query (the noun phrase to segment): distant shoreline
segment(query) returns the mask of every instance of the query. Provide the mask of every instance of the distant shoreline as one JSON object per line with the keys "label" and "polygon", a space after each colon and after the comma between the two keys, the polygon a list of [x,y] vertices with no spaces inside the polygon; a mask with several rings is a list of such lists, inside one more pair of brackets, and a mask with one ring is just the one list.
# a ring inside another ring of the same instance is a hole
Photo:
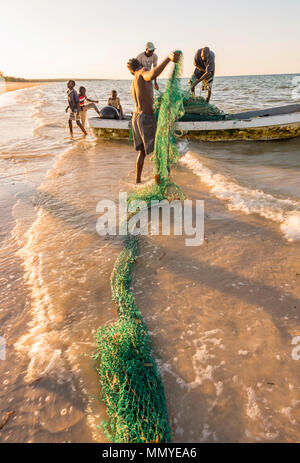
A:
{"label": "distant shoreline", "polygon": [[[50,78],[48,79],[44,78],[39,79],[17,80],[14,81],[10,80],[6,80],[6,84],[26,85],[28,84],[35,85],[39,85],[48,83],[52,83],[67,82],[70,78]],[[295,76],[300,75],[300,72],[296,73],[283,73],[277,74],[279,73],[271,74],[251,74],[229,75],[215,75],[216,78],[225,78],[258,77],[269,77],[284,76],[282,75],[289,76]],[[72,77],[73,80],[81,82],[82,81],[109,81],[114,80],[116,81],[131,80],[130,77],[126,78],[83,78],[85,77],[80,78],[76,78]],[[184,76],[181,78],[186,79],[191,76]],[[161,79],[166,79],[165,77]]]}
{"label": "distant shoreline", "polygon": [[8,92],[23,89],[33,87],[33,86],[46,85],[46,82],[6,82],[5,85],[5,93]]}
{"label": "distant shoreline", "polygon": [[[31,84],[38,83],[49,83],[66,82],[71,79],[67,78],[62,78],[50,79],[52,78],[47,79],[43,78],[39,79],[26,79],[28,80],[21,78],[8,78],[4,77],[4,81],[7,83],[33,83]],[[88,81],[96,81],[109,80],[113,80],[113,79],[93,78],[76,78],[72,77],[73,80],[77,81],[83,81],[81,80]]]}
{"label": "distant shoreline", "polygon": [[[59,78],[55,79],[44,79],[36,80],[32,79],[19,81],[18,80],[14,81],[5,81],[5,89],[4,93],[17,90],[28,88],[36,86],[51,84],[62,82],[67,82],[68,79]],[[222,79],[231,78],[242,78],[263,77],[280,76],[285,75],[287,76],[300,75],[300,73],[296,74],[266,74],[254,75],[256,74],[251,75],[221,76],[214,76],[217,78],[224,78]],[[129,81],[132,79],[106,79],[100,78],[102,79],[88,78],[82,78],[80,79],[78,78],[74,80],[79,82],[86,81],[109,81],[113,80],[120,81]],[[183,77],[184,80],[188,77]],[[166,81],[166,78],[161,79]]]}

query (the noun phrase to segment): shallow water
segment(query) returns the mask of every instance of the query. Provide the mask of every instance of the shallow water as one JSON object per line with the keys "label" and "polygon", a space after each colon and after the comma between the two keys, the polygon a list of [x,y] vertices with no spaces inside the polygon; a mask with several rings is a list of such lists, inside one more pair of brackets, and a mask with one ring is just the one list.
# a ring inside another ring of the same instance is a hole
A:
{"label": "shallow water", "polygon": [[[178,172],[182,188],[190,191],[190,197],[201,197],[203,184],[207,187],[208,204],[221,200],[209,214],[208,223],[221,224],[222,232],[218,229],[214,231],[223,241],[221,254],[216,242],[203,255],[201,247],[196,253],[184,248],[180,240],[153,239],[143,240],[134,283],[139,305],[152,335],[165,386],[176,441],[207,441],[296,440],[299,392],[294,364],[289,358],[290,346],[283,343],[287,332],[295,335],[299,326],[291,307],[297,304],[297,256],[300,234],[299,139],[282,142],[215,144],[192,143],[181,146],[182,156]],[[0,417],[10,410],[16,411],[1,433],[1,442],[105,441],[97,425],[105,416],[105,409],[97,399],[98,383],[90,358],[95,330],[117,316],[110,294],[110,274],[122,244],[118,238],[103,239],[96,232],[96,203],[103,198],[117,201],[119,191],[129,191],[134,177],[135,155],[131,143],[97,141],[90,135],[84,139],[76,127],[74,140],[68,138],[65,85],[60,83],[23,90],[0,96],[0,199],[1,285],[0,333],[6,340],[7,361],[0,361],[2,384]],[[291,103],[292,76],[216,78],[212,102],[227,112]],[[254,264],[242,266],[242,256],[235,275],[225,270],[227,260],[229,267],[253,233],[270,235],[277,259],[285,259],[279,276],[271,283],[267,274],[272,246],[265,257],[266,264],[258,277],[251,280]],[[128,81],[77,82],[86,86],[89,96],[104,105],[112,88],[117,89],[125,112],[132,112]],[[263,332],[268,332],[267,341],[269,347],[261,360],[268,368],[269,382],[257,369],[256,354],[261,349]],[[261,305],[250,295],[236,299],[236,292],[259,291],[258,282],[263,282]],[[229,397],[240,410],[231,428]],[[233,337],[232,332],[244,332],[249,329],[255,334],[243,345],[242,337]],[[230,246],[227,237],[235,235],[237,225],[246,229]],[[277,373],[279,359],[286,356],[283,376]],[[251,221],[262,220],[266,231],[260,233]],[[217,266],[219,281],[214,281],[214,270],[209,274],[209,265]],[[271,305],[278,301],[278,315],[271,314]],[[234,213],[242,213],[240,223],[231,221]],[[278,383],[276,391],[268,391],[268,382]],[[151,175],[150,163],[147,159],[145,175]],[[223,306],[222,312],[214,310],[215,305]],[[241,360],[251,358],[246,367]],[[176,257],[179,251],[181,256],[180,266]],[[161,298],[166,302],[162,310]]]}

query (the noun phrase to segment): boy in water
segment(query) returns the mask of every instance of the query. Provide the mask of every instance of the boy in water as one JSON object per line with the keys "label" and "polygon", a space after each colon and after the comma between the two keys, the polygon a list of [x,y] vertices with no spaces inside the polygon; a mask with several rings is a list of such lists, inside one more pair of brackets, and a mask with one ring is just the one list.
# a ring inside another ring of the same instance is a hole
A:
{"label": "boy in water", "polygon": [[[100,112],[95,103],[99,103],[99,101],[97,100],[93,100],[87,97],[86,92],[86,88],[82,86],[80,86],[78,94],[79,98],[80,110],[80,117],[83,127],[85,127],[86,115],[87,111],[90,109],[94,109],[100,117]],[[88,104],[84,104],[87,100]]]}
{"label": "boy in water", "polygon": [[67,84],[68,90],[67,94],[68,96],[68,106],[65,111],[68,112],[68,109],[70,109],[69,124],[69,128],[71,137],[73,137],[73,121],[76,120],[77,125],[78,125],[84,134],[87,135],[87,133],[80,121],[80,113],[81,109],[80,108],[79,97],[75,89],[75,85],[76,85],[74,80],[70,80]]}
{"label": "boy in water", "polygon": [[118,111],[120,116],[120,119],[125,119],[122,107],[120,103],[120,99],[117,96],[117,92],[116,90],[112,90],[111,93],[111,97],[108,98],[107,105],[115,107]]}

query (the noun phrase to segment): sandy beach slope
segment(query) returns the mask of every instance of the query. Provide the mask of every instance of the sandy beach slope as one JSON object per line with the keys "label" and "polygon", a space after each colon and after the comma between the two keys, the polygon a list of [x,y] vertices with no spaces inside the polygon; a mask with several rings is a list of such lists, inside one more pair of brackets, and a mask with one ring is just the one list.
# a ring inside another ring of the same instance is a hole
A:
{"label": "sandy beach slope", "polygon": [[44,82],[6,82],[4,87],[4,92],[6,92],[18,90],[26,88],[30,88],[30,87],[42,85],[46,85],[46,83]]}

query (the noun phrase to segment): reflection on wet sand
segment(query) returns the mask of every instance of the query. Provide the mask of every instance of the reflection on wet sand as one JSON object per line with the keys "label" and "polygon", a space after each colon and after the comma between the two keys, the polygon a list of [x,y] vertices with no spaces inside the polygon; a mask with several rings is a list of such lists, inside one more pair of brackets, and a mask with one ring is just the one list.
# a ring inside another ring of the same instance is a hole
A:
{"label": "reflection on wet sand", "polygon": [[[7,359],[0,362],[0,375],[2,379],[0,425],[8,414],[14,410],[0,432],[0,442],[81,442],[104,441],[104,437],[97,427],[105,417],[105,407],[99,401],[99,384],[90,356],[94,348],[94,334],[99,326],[117,318],[116,309],[111,301],[110,278],[113,265],[121,247],[121,241],[113,236],[106,239],[96,234],[96,203],[103,199],[117,200],[120,191],[130,191],[134,179],[135,155],[130,142],[97,142],[90,135],[83,141],[76,132],[74,141],[67,136],[65,115],[56,104],[65,100],[65,89],[62,83],[19,91],[17,100],[5,100],[5,124],[1,117],[0,164],[2,177],[0,184],[0,243],[1,336],[5,336]],[[227,198],[218,199],[210,184],[183,165],[173,170],[174,179],[190,199],[205,199],[205,243],[197,248],[184,246],[184,237],[145,237],[141,240],[140,255],[135,266],[133,286],[138,305],[150,331],[164,384],[175,442],[208,442],[297,441],[300,415],[299,370],[291,355],[293,336],[299,335],[299,241],[287,242],[276,222],[252,212],[248,214],[238,209],[229,211]],[[299,170],[298,143],[294,140],[284,144],[234,145],[230,146],[186,145],[181,151],[192,151],[194,158],[215,175],[221,174],[239,187],[270,194],[281,200],[299,202],[298,174]],[[233,110],[241,106],[237,90],[246,81],[232,77],[227,93]],[[248,86],[254,85],[243,108],[250,109],[258,99],[264,105],[263,95],[257,99],[257,80],[249,79]],[[131,110],[127,97],[129,82],[125,81],[120,84],[120,94],[126,113]],[[103,101],[111,84],[103,81],[92,85]],[[215,96],[217,106],[230,77],[216,83]],[[146,179],[152,176],[151,160],[146,159]],[[280,96],[283,105],[288,97],[287,90],[282,88]],[[270,77],[269,91],[271,99],[275,83]]]}

